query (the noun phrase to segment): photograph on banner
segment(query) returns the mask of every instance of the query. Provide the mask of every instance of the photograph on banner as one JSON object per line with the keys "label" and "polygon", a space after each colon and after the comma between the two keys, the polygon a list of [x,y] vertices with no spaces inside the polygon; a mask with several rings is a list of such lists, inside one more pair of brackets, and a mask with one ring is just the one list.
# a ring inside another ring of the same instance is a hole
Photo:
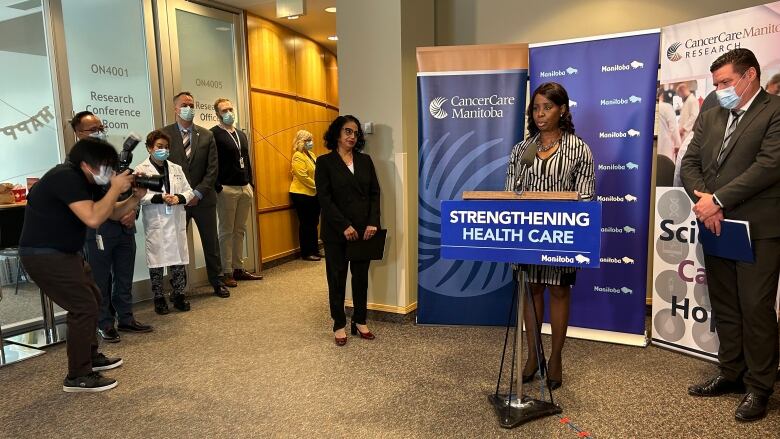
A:
{"label": "photograph on banner", "polygon": [[668,162],[660,156],[668,157],[675,165],[673,182],[663,181],[658,184],[662,186],[681,186],[679,171],[682,159],[692,138],[693,123],[699,113],[718,106],[711,74],[709,70],[711,63],[719,56],[735,48],[747,48],[753,52],[761,64],[761,84],[771,94],[780,94],[780,26],[773,25],[780,17],[780,1],[703,18],[670,26],[664,27],[661,34],[661,67],[659,73],[658,100],[670,104],[675,111],[675,120],[680,137],[679,145],[673,132],[674,125],[669,117],[668,106],[659,103],[656,113],[656,132],[658,140],[658,168],[665,168]]}
{"label": "photograph on banner", "polygon": [[715,361],[719,343],[712,319],[702,247],[698,239],[698,224],[692,210],[693,202],[681,186],[680,169],[682,159],[693,136],[687,129],[692,113],[700,114],[719,106],[709,66],[721,55],[736,48],[746,48],[754,53],[761,66],[761,84],[769,93],[778,94],[780,79],[780,26],[772,24],[780,18],[780,1],[703,18],[662,28],[661,37],[661,65],[657,90],[656,131],[658,138],[657,181],[653,243],[652,312],[652,341],[658,345]]}

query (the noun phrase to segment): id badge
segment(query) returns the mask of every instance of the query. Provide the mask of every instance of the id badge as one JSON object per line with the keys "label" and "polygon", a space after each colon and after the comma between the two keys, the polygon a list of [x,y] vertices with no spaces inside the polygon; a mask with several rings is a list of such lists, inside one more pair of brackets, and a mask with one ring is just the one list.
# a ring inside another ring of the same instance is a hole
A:
{"label": "id badge", "polygon": [[243,169],[244,169],[245,165],[244,162],[244,158],[242,157],[241,156],[239,160],[240,168]]}
{"label": "id badge", "polygon": [[165,212],[168,216],[169,215],[173,213],[173,206],[166,204],[165,207]]}
{"label": "id badge", "polygon": [[104,250],[104,246],[102,238],[102,236],[98,234],[96,236],[96,245],[98,249],[98,250],[102,251]]}

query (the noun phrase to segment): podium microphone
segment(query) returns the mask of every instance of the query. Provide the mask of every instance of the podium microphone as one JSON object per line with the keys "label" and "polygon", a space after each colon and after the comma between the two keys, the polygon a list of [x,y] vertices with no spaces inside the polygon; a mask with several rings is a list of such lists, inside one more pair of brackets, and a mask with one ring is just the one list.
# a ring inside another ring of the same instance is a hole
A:
{"label": "podium microphone", "polygon": [[[515,193],[518,194],[522,193],[525,189],[525,181],[536,156],[538,149],[538,144],[535,142],[531,142],[521,156],[520,160],[520,164],[525,168],[525,173],[523,174],[523,178],[519,185],[516,185]],[[521,189],[517,190],[518,186]]]}

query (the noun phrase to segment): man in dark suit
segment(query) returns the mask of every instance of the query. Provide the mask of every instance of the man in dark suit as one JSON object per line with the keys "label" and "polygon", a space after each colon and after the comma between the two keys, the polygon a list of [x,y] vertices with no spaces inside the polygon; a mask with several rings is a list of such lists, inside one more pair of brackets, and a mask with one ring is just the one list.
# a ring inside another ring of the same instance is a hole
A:
{"label": "man in dark suit", "polygon": [[718,355],[720,374],[704,383],[689,387],[688,393],[695,396],[717,396],[729,393],[745,393],[734,414],[738,421],[753,421],[765,416],[769,397],[773,391],[779,355],[777,316],[774,308],[780,270],[780,223],[777,219],[780,209],[780,97],[770,95],[760,88],[760,65],[751,50],[740,48],[725,53],[714,62],[710,69],[720,105],[701,114],[694,129],[694,137],[682,162],[681,173],[683,184],[690,197],[695,201],[694,212],[709,230],[719,235],[721,222],[725,218],[749,222],[755,263],[748,263],[705,255],[709,294],[720,344]]}
{"label": "man in dark suit", "polygon": [[[213,285],[215,295],[226,299],[230,295],[221,278],[222,272],[217,232],[216,205],[217,199],[215,189],[218,170],[217,150],[213,134],[208,130],[193,123],[194,115],[194,99],[191,93],[184,91],[174,96],[174,107],[176,122],[161,129],[171,138],[169,161],[182,166],[189,183],[196,195],[186,206],[187,220],[194,219],[197,225],[203,248],[209,282]],[[185,306],[189,310],[189,302]]]}

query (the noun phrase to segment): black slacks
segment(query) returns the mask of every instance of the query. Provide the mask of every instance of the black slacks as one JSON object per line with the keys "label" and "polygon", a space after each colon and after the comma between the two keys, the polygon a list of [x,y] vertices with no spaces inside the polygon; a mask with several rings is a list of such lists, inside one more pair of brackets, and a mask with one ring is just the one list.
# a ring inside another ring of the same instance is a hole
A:
{"label": "black slacks", "polygon": [[206,264],[208,279],[212,286],[216,286],[221,285],[222,270],[217,229],[217,221],[216,206],[196,206],[186,208],[187,225],[194,218],[200,236]]}
{"label": "black slacks", "polygon": [[109,308],[113,307],[116,312],[119,324],[130,324],[134,319],[132,309],[132,288],[136,250],[135,235],[122,232],[116,237],[102,237],[103,249],[98,249],[96,239],[87,239],[85,245],[89,262],[95,282],[101,291],[102,297],[98,326],[102,329],[106,329],[115,327],[114,315]]}
{"label": "black slacks", "polygon": [[751,264],[705,255],[705,262],[710,300],[720,343],[718,357],[722,374],[730,380],[743,380],[749,391],[770,395],[773,391],[779,358],[777,317],[775,307],[780,269],[780,238],[753,241],[755,263]]}
{"label": "black slacks", "polygon": [[367,304],[368,272],[370,261],[347,261],[346,256],[346,241],[342,243],[324,243],[326,271],[329,293],[329,299],[331,316],[334,322],[333,331],[346,327],[346,317],[344,309],[347,270],[350,269],[352,276],[351,281],[353,305],[353,312],[352,321],[359,324],[366,324]]}
{"label": "black slacks", "polygon": [[88,375],[92,370],[92,359],[97,353],[98,345],[96,333],[101,297],[101,293],[93,278],[90,266],[80,254],[70,254],[56,253],[50,254],[23,256],[21,257],[24,268],[43,293],[50,297],[54,302],[67,311],[67,340],[68,376],[72,378]]}
{"label": "black slacks", "polygon": [[296,193],[290,193],[292,203],[296,210],[299,221],[299,238],[301,253],[302,257],[310,256],[318,254],[318,233],[317,229],[319,221],[320,210],[320,206],[316,196],[312,196]]}

